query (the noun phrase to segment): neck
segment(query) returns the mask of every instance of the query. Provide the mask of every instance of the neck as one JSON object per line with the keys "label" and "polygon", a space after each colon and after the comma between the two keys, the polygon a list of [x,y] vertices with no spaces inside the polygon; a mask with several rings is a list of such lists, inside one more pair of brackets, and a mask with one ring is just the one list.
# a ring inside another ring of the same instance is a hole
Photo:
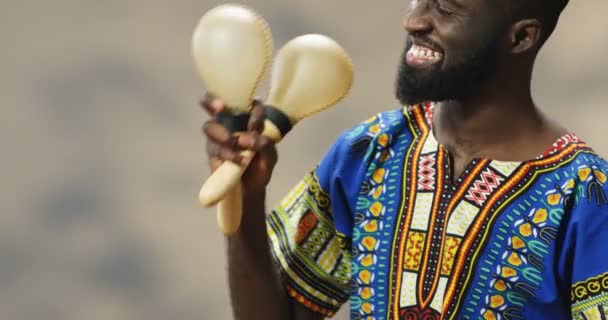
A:
{"label": "neck", "polygon": [[518,82],[513,81],[509,84],[485,88],[474,97],[464,99],[439,102],[435,108],[434,123],[434,133],[437,141],[445,146],[456,157],[465,159],[480,158],[485,158],[514,161],[527,160],[540,154],[565,132],[546,119],[534,104],[530,91],[529,81]]}

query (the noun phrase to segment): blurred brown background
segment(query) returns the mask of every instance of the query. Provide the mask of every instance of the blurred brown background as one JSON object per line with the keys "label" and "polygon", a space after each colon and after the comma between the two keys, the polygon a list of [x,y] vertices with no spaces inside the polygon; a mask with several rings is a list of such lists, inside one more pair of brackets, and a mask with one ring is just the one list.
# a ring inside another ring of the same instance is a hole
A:
{"label": "blurred brown background", "polygon": [[[200,15],[220,1],[98,0],[57,0],[53,1],[3,0],[0,12],[0,94],[3,112],[0,139],[2,145],[0,235],[0,319],[34,320],[160,319],[230,319],[222,236],[216,227],[214,211],[199,208],[196,198],[202,179],[208,175],[200,129],[204,116],[196,102],[204,89],[190,58],[190,35]],[[253,0],[244,1],[259,11],[271,24],[277,46],[300,34],[313,32],[331,35],[351,53],[356,67],[356,81],[350,97],[336,108],[300,125],[280,147],[281,160],[271,186],[269,203],[275,203],[284,192],[319,159],[336,136],[345,129],[375,113],[398,106],[393,97],[393,79],[403,44],[402,18],[407,1],[308,0],[304,1]],[[556,34],[543,51],[535,74],[534,89],[536,102],[606,155],[608,149],[605,102],[608,97],[608,46],[605,15],[608,5],[607,0],[571,1]]]}

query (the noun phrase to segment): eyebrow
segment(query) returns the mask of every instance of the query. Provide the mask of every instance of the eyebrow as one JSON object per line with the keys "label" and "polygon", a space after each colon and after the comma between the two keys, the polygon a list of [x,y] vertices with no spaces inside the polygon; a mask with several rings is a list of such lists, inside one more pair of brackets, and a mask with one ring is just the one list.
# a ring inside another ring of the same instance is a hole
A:
{"label": "eyebrow", "polygon": [[460,9],[464,9],[465,7],[462,2],[462,0],[442,0],[450,4],[454,5],[458,8]]}

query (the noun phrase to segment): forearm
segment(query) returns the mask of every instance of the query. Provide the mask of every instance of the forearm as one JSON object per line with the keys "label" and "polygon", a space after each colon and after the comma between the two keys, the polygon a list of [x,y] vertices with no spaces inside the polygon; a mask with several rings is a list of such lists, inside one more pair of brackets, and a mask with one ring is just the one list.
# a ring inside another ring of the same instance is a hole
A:
{"label": "forearm", "polygon": [[289,300],[282,285],[275,265],[271,257],[265,221],[265,191],[245,194],[243,200],[243,217],[240,229],[237,233],[227,238],[229,282],[234,315],[234,319],[239,320],[268,319],[272,320],[277,319],[285,320],[290,318]]}

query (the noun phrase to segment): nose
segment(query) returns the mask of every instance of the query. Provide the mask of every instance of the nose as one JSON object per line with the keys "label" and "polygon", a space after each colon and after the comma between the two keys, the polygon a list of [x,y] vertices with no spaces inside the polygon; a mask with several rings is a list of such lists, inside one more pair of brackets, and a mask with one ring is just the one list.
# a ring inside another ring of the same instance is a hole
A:
{"label": "nose", "polygon": [[414,2],[410,11],[404,18],[404,27],[406,31],[410,34],[425,34],[430,32],[433,28],[429,10],[429,5],[430,5],[428,0],[420,0]]}

